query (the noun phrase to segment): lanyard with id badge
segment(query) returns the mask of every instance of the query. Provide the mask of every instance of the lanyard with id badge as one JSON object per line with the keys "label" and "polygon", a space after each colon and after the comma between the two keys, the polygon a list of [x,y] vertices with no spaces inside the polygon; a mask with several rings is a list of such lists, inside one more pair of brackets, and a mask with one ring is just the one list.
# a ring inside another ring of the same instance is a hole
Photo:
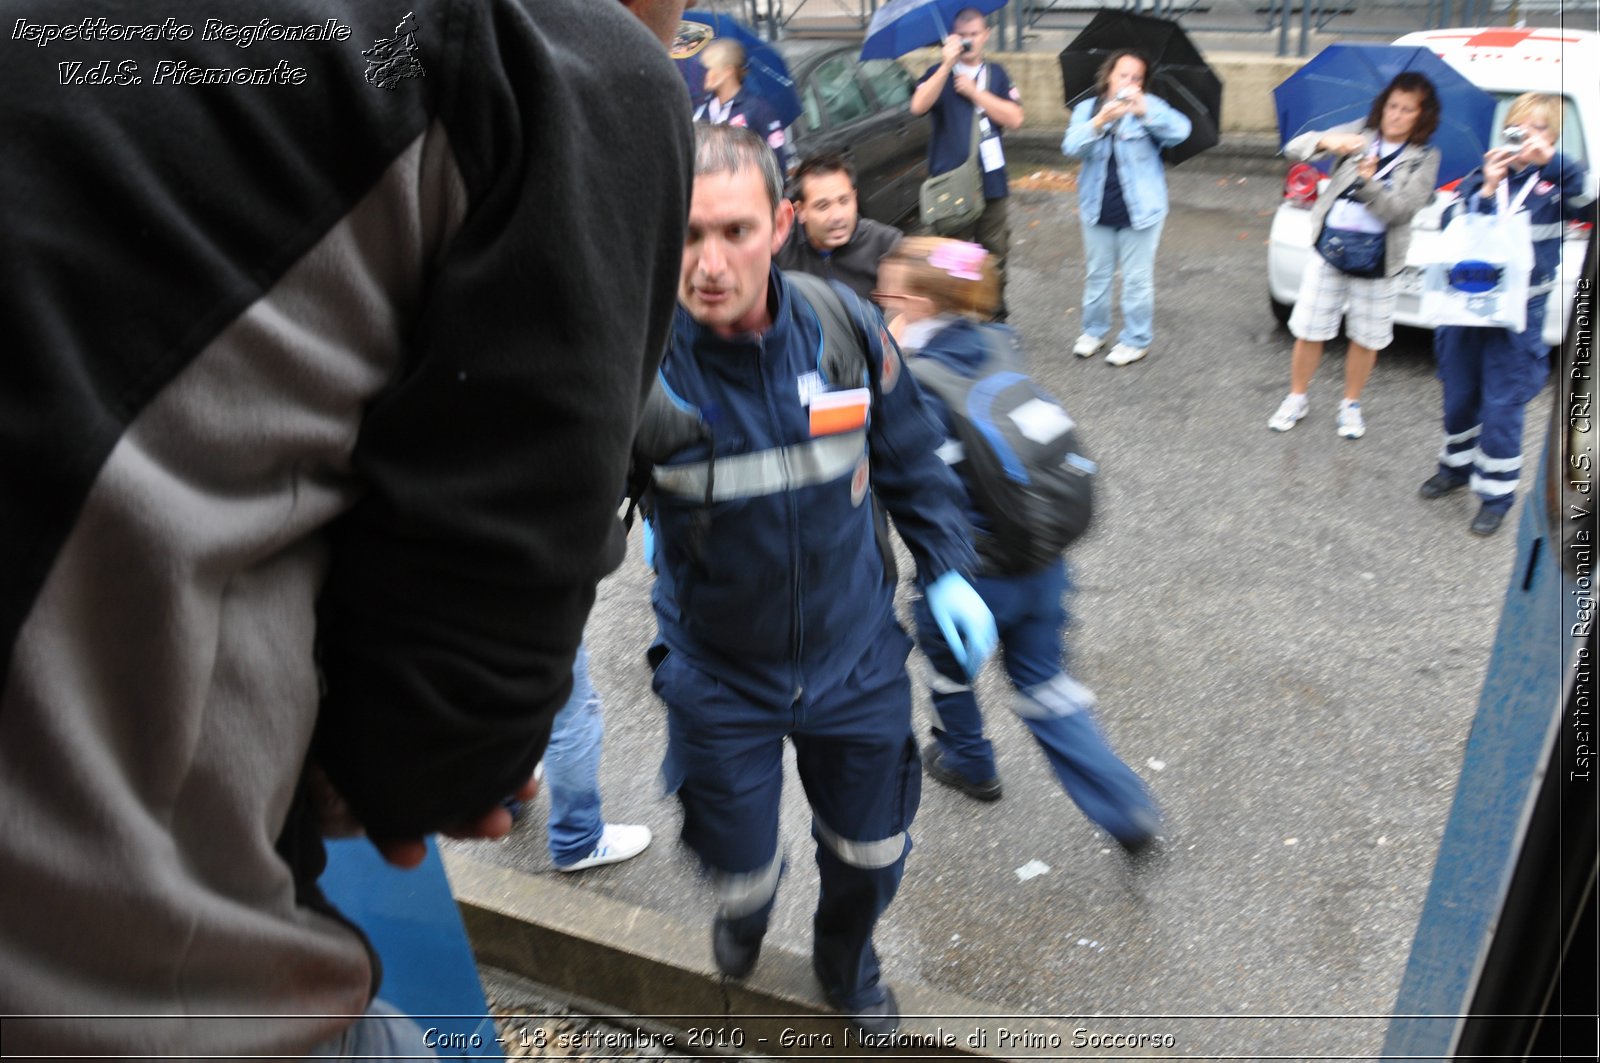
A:
{"label": "lanyard with id badge", "polygon": [[[978,124],[978,151],[982,172],[987,173],[1002,170],[1006,165],[999,131],[995,128],[982,108],[974,104],[974,119]],[[981,91],[988,91],[989,83],[989,66],[984,64],[978,69],[975,81],[977,88]]]}

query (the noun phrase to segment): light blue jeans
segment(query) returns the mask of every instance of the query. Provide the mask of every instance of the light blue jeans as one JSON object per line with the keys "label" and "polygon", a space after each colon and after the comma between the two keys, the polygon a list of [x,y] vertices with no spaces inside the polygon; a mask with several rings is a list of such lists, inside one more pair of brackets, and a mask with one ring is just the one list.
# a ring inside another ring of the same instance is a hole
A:
{"label": "light blue jeans", "polygon": [[1105,337],[1111,328],[1111,287],[1115,272],[1120,267],[1122,275],[1122,308],[1123,326],[1117,341],[1136,348],[1150,347],[1153,336],[1153,266],[1164,222],[1163,218],[1145,229],[1118,229],[1097,225],[1083,225],[1082,230],[1087,272],[1083,301],[1083,332],[1096,337]]}
{"label": "light blue jeans", "polygon": [[555,717],[551,738],[544,759],[544,783],[551,801],[548,823],[548,846],[553,861],[562,867],[588,856],[598,843],[603,831],[598,773],[603,733],[600,698],[590,679],[586,646],[580,645],[573,667],[574,685],[568,701]]}

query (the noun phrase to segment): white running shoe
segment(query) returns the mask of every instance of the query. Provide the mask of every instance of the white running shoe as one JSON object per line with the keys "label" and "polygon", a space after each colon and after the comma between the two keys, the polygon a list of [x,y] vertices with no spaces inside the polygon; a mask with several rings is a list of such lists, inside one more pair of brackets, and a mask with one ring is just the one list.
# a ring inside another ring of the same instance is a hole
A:
{"label": "white running shoe", "polygon": [[1105,359],[1107,363],[1113,366],[1123,366],[1144,358],[1148,354],[1149,347],[1135,347],[1119,342],[1112,349]]}
{"label": "white running shoe", "polygon": [[1364,435],[1365,426],[1359,402],[1346,399],[1341,401],[1337,419],[1337,433],[1340,437],[1348,439],[1357,439]]}
{"label": "white running shoe", "polygon": [[1284,432],[1293,428],[1297,422],[1307,414],[1308,402],[1306,395],[1291,393],[1285,398],[1276,412],[1269,420],[1268,427],[1275,432]]}
{"label": "white running shoe", "polygon": [[1096,337],[1084,332],[1075,341],[1073,352],[1078,358],[1089,358],[1099,353],[1105,347],[1105,341],[1103,337]]}
{"label": "white running shoe", "polygon": [[604,824],[601,838],[591,853],[570,865],[556,865],[556,870],[564,872],[574,872],[627,860],[641,853],[651,842],[652,834],[649,828],[643,825],[615,824]]}

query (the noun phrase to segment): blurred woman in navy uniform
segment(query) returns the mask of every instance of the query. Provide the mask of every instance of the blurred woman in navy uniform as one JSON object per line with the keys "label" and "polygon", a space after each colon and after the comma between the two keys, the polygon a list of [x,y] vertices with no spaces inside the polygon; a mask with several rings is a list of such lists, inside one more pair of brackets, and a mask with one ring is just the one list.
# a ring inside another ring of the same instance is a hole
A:
{"label": "blurred woman in navy uniform", "polygon": [[1469,530],[1484,537],[1497,531],[1512,503],[1520,477],[1525,404],[1539,392],[1549,375],[1549,350],[1542,337],[1547,297],[1556,282],[1565,224],[1593,200],[1586,190],[1587,169],[1582,163],[1555,150],[1560,137],[1563,105],[1560,96],[1528,93],[1514,100],[1505,117],[1508,130],[1519,130],[1520,142],[1497,146],[1485,154],[1482,167],[1461,181],[1458,202],[1449,209],[1494,213],[1499,185],[1505,181],[1510,205],[1528,212],[1534,253],[1525,328],[1516,334],[1507,329],[1449,326],[1435,330],[1435,350],[1442,384],[1444,441],[1437,470],[1418,490],[1423,499],[1435,499],[1468,485],[1482,502]]}
{"label": "blurred woman in navy uniform", "polygon": [[746,90],[747,60],[744,48],[735,41],[719,38],[706,46],[700,57],[705,72],[703,83],[704,95],[695,108],[694,121],[729,125],[748,128],[762,138],[777,155],[781,170],[786,176],[793,168],[793,155],[788,143],[785,127],[767,100]]}

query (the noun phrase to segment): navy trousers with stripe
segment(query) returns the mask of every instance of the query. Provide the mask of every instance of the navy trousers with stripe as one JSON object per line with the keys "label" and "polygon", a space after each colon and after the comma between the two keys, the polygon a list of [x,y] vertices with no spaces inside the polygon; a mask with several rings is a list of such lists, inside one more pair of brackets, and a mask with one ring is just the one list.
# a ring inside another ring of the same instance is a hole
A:
{"label": "navy trousers with stripe", "polygon": [[[1070,677],[1063,666],[1062,638],[1068,617],[1062,599],[1069,588],[1064,559],[1037,572],[1019,576],[975,577],[971,583],[993,612],[998,627],[1005,669],[1016,692],[1014,709],[1030,730],[1066,793],[1088,818],[1125,843],[1138,844],[1159,830],[1160,815],[1142,781],[1112,750],[1093,718],[1093,693]],[[914,605],[919,645],[936,672],[931,698],[935,715],[933,734],[943,750],[946,765],[975,783],[996,775],[992,745],[984,735],[982,715],[972,688],[950,651],[923,598]]]}
{"label": "navy trousers with stripe", "polygon": [[1512,505],[1521,474],[1526,403],[1540,391],[1549,373],[1549,352],[1541,337],[1545,300],[1542,295],[1530,301],[1526,327],[1520,334],[1501,329],[1442,327],[1435,332],[1435,350],[1443,393],[1444,444],[1439,457],[1439,470],[1456,481],[1467,483],[1489,509],[1506,510]]}
{"label": "navy trousers with stripe", "polygon": [[784,859],[778,848],[784,738],[793,741],[800,778],[812,810],[821,889],[814,917],[813,967],[829,998],[844,1011],[858,1011],[883,1000],[880,969],[871,939],[876,923],[896,894],[911,845],[909,829],[920,800],[921,777],[911,725],[911,696],[905,665],[911,642],[890,615],[883,628],[844,683],[829,691],[805,691],[794,705],[762,705],[676,653],[668,653],[655,672],[653,687],[668,707],[668,746],[662,772],[669,790],[677,792],[684,814],[682,837],[707,868],[717,886],[721,913],[740,940],[756,941],[766,932]]}

